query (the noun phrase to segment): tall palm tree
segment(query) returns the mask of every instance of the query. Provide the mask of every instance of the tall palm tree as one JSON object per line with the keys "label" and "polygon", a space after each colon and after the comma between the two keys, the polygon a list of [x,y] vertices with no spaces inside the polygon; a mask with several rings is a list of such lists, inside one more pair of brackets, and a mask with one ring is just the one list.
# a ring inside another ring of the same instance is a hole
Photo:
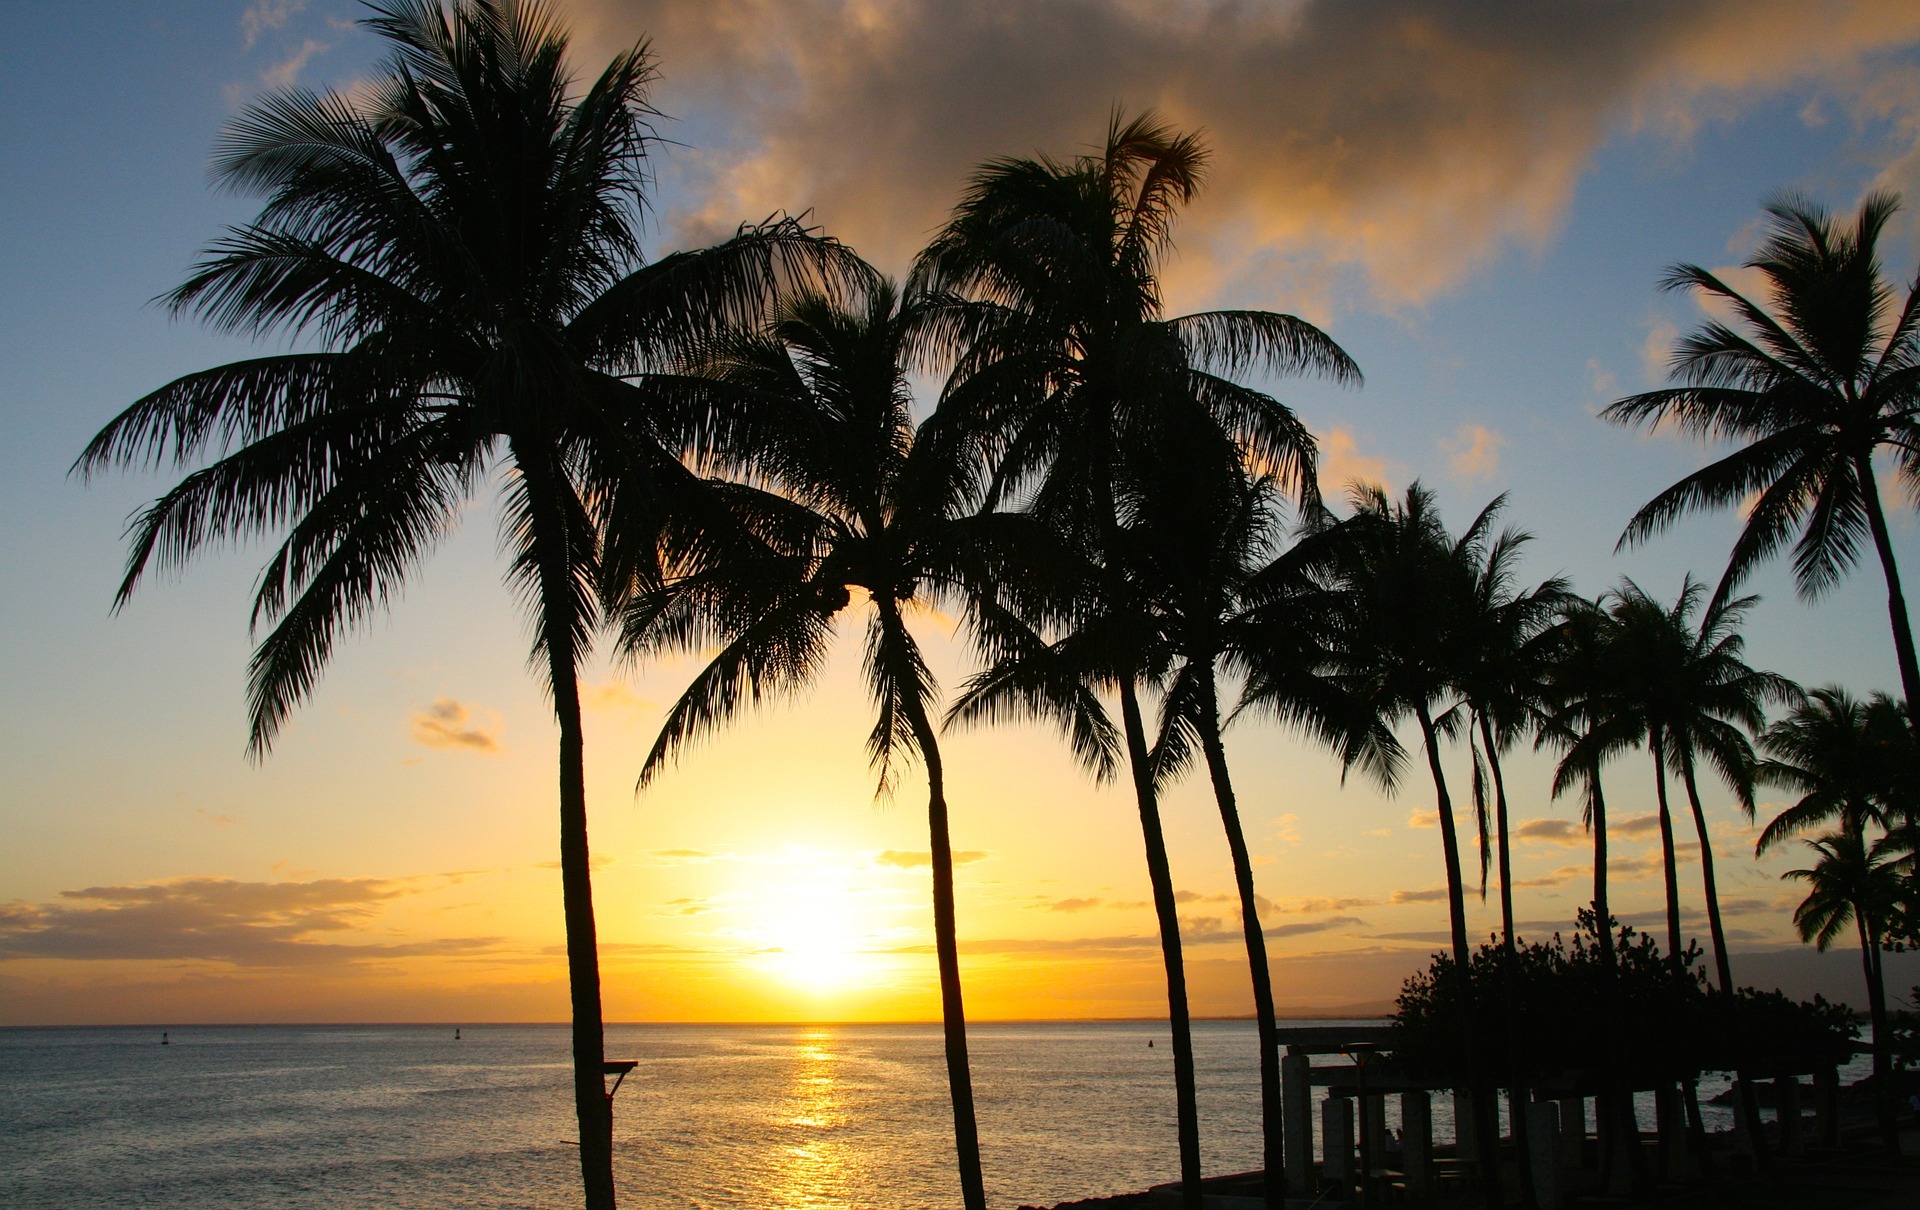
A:
{"label": "tall palm tree", "polygon": [[[1472,588],[1461,618],[1461,650],[1456,689],[1468,719],[1470,747],[1474,750],[1473,798],[1481,839],[1481,877],[1483,898],[1488,864],[1488,806],[1492,806],[1493,857],[1497,860],[1502,918],[1502,945],[1511,953],[1515,944],[1509,836],[1509,807],[1501,755],[1541,722],[1543,703],[1543,659],[1551,638],[1549,627],[1571,595],[1567,580],[1556,576],[1522,592],[1517,583],[1517,561],[1532,534],[1510,529],[1494,537],[1456,546],[1456,557],[1467,561]],[[1504,494],[1489,505],[1489,515],[1497,515],[1506,503]]]}
{"label": "tall palm tree", "polygon": [[1547,713],[1536,736],[1535,748],[1552,746],[1563,753],[1556,767],[1552,790],[1556,798],[1578,784],[1583,790],[1583,821],[1594,838],[1594,910],[1603,957],[1611,961],[1613,919],[1610,913],[1607,821],[1602,771],[1607,751],[1603,746],[1585,741],[1599,712],[1596,700],[1608,683],[1606,655],[1614,619],[1598,603],[1575,596],[1563,603],[1559,619],[1542,638]]}
{"label": "tall palm tree", "polygon": [[838,618],[851,605],[868,613],[864,666],[878,717],[867,745],[887,794],[902,757],[919,757],[927,773],[934,922],[947,1062],[963,1200],[969,1210],[985,1207],[957,947],[956,903],[943,759],[930,712],[936,688],[905,612],[980,585],[979,569],[993,529],[1007,530],[1018,518],[961,516],[969,497],[969,476],[930,422],[916,434],[907,377],[923,312],[901,302],[892,284],[880,282],[855,306],[842,308],[821,295],[802,296],[782,309],[765,334],[725,341],[698,367],[754,429],[749,452],[735,469],[742,486],[765,485],[780,499],[751,501],[775,539],[768,555],[707,562],[632,600],[623,618],[621,646],[632,654],[718,647],[717,653],[670,709],[641,774],[645,786],[688,739],[720,728],[747,702],[771,693],[790,694],[810,684],[826,662]]}
{"label": "tall palm tree", "polygon": [[[1252,466],[1288,467],[1312,442],[1293,415],[1273,398],[1233,381],[1242,371],[1313,372],[1357,382],[1359,372],[1343,351],[1314,326],[1293,317],[1260,311],[1225,311],[1166,318],[1161,303],[1157,264],[1170,247],[1172,221],[1202,184],[1207,156],[1197,136],[1176,132],[1148,113],[1128,121],[1114,114],[1102,151],[1063,163],[1047,158],[994,160],[978,170],[955,212],[916,265],[914,282],[929,293],[951,299],[967,338],[940,404],[995,468],[986,504],[1021,496],[1035,517],[1095,554],[1110,588],[1126,590],[1117,562],[1116,475],[1126,451],[1148,449],[1174,418],[1202,417],[1237,445]],[[1183,1198],[1197,1208],[1200,1172],[1196,1093],[1176,911],[1138,690],[1146,668],[1113,670],[1168,976]]]}
{"label": "tall palm tree", "polygon": [[1884,1144],[1896,1155],[1900,1150],[1893,1095],[1893,1071],[1881,950],[1884,925],[1903,889],[1903,879],[1889,856],[1884,838],[1878,843],[1869,843],[1866,817],[1848,811],[1835,832],[1803,842],[1819,855],[1813,867],[1790,870],[1782,876],[1807,882],[1810,894],[1795,910],[1794,922],[1803,940],[1812,942],[1825,952],[1850,922],[1854,926],[1860,944],[1874,1038],[1873,1057],[1877,1115]]}
{"label": "tall palm tree", "polygon": [[1682,384],[1617,400],[1601,416],[1618,423],[1653,427],[1666,422],[1702,439],[1740,443],[1741,448],[1679,481],[1640,509],[1622,534],[1621,545],[1642,541],[1697,508],[1743,506],[1747,516],[1715,600],[1725,599],[1752,567],[1794,541],[1795,584],[1810,599],[1833,587],[1858,559],[1861,538],[1870,538],[1882,568],[1903,693],[1911,711],[1920,700],[1920,666],[1872,460],[1880,450],[1892,451],[1909,485],[1920,465],[1920,293],[1908,288],[1903,299],[1884,277],[1876,241],[1900,203],[1893,193],[1869,194],[1849,226],[1803,198],[1787,194],[1767,205],[1768,236],[1746,266],[1763,276],[1765,296],[1752,300],[1703,267],[1683,263],[1670,268],[1662,287],[1698,291],[1732,309],[1736,322],[1709,321],[1685,339],[1675,353],[1671,369]]}
{"label": "tall palm tree", "polygon": [[233,539],[279,535],[254,599],[254,621],[271,626],[250,661],[251,754],[263,757],[291,709],[309,694],[339,635],[397,597],[407,575],[458,522],[466,499],[496,478],[513,585],[532,613],[535,654],[560,727],[560,839],[581,1168],[588,1207],[614,1205],[577,672],[595,630],[605,517],[619,510],[643,541],[696,494],[679,456],[697,418],[650,406],[631,380],[708,330],[760,314],[785,274],[823,266],[825,245],[788,220],[748,230],[718,247],[645,262],[637,233],[652,134],[646,92],[654,74],[645,44],[620,55],[581,93],[571,83],[564,30],[541,5],[513,0],[378,0],[366,24],[391,47],[382,70],[354,94],[284,90],[251,105],[227,128],[213,163],[225,184],[266,196],[259,218],[229,231],[165,300],[221,329],[291,339],[302,348],[188,374],[139,400],[98,433],[75,465],[85,475],[119,464],[195,468],[136,518],[120,605],[155,563],[166,569]]}
{"label": "tall palm tree", "polygon": [[1452,948],[1458,968],[1465,971],[1469,954],[1465,909],[1465,888],[1452,795],[1441,763],[1440,744],[1449,721],[1445,703],[1461,680],[1464,628],[1474,586],[1464,551],[1483,545],[1501,502],[1491,503],[1457,541],[1446,532],[1430,491],[1416,481],[1401,502],[1392,502],[1378,486],[1354,489],[1351,537],[1341,545],[1331,573],[1350,610],[1344,647],[1331,655],[1338,679],[1369,714],[1390,725],[1411,715],[1418,723],[1436,796],[1446,875]]}

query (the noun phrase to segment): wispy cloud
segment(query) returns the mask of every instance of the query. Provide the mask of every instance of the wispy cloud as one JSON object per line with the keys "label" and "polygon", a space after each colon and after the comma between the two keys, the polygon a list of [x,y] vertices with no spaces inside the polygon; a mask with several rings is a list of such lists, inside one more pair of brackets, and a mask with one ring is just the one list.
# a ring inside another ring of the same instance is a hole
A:
{"label": "wispy cloud", "polygon": [[264,883],[209,877],[198,877],[144,884],[92,887],[64,892],[52,903],[13,902],[0,907],[0,955],[81,960],[197,959],[250,967],[311,966],[419,956],[467,954],[498,944],[494,938],[448,938],[395,943],[352,943],[325,938],[365,931],[384,903],[421,889],[406,882],[368,878]]}
{"label": "wispy cloud", "polygon": [[1506,443],[1505,437],[1482,425],[1472,424],[1464,426],[1451,437],[1440,442],[1441,452],[1446,455],[1450,473],[1457,479],[1480,482],[1491,480],[1498,475],[1500,458],[1499,451]]}
{"label": "wispy cloud", "polygon": [[1512,838],[1517,841],[1567,846],[1586,844],[1587,838],[1583,828],[1572,820],[1555,818],[1528,819],[1512,830]]}
{"label": "wispy cloud", "polygon": [[312,39],[306,39],[299,48],[286,58],[275,64],[262,74],[262,81],[272,89],[286,89],[294,86],[312,58],[329,49],[329,44]]}
{"label": "wispy cloud", "polygon": [[1448,895],[1448,887],[1438,887],[1409,890],[1397,890],[1389,897],[1389,903],[1396,905],[1433,902],[1446,899]]}
{"label": "wispy cloud", "polygon": [[1075,913],[1085,911],[1102,905],[1102,900],[1096,897],[1090,898],[1069,898],[1050,901],[1045,905],[1050,912]]}
{"label": "wispy cloud", "polygon": [[[874,857],[875,864],[900,869],[930,868],[931,864],[931,851],[909,850],[885,850]],[[958,866],[981,862],[991,855],[985,851],[954,850],[951,855],[953,864]]]}
{"label": "wispy cloud", "polygon": [[252,50],[263,34],[283,28],[291,18],[305,9],[307,0],[257,0],[241,13],[240,25],[246,50]]}
{"label": "wispy cloud", "polygon": [[485,753],[495,753],[501,749],[498,720],[490,726],[482,726],[475,721],[473,708],[453,698],[441,697],[414,715],[411,721],[411,734],[414,741],[428,747],[442,749],[463,749]]}

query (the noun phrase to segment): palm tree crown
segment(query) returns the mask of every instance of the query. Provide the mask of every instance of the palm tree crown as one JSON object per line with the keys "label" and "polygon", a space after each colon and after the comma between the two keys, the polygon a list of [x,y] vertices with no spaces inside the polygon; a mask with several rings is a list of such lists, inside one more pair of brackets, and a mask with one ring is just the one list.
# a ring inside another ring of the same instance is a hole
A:
{"label": "palm tree crown", "polygon": [[646,92],[654,74],[644,44],[620,55],[581,92],[568,74],[565,32],[541,5],[513,0],[379,0],[367,23],[392,49],[372,84],[352,95],[295,89],[268,95],[230,124],[213,161],[225,184],[266,195],[260,215],[216,243],[167,301],[223,330],[288,337],[309,347],[191,373],[140,399],[96,435],[75,466],[87,474],[118,464],[197,466],[135,519],[122,602],[152,566],[176,567],[205,546],[281,534],[254,596],[254,622],[270,627],[251,660],[251,751],[263,755],[290,710],[311,691],[339,635],[389,602],[486,481],[497,478],[510,580],[532,615],[535,651],[560,722],[562,851],[582,1168],[589,1206],[612,1206],[610,1111],[605,1096],[576,671],[595,630],[607,518],[624,515],[636,545],[650,543],[699,486],[679,460],[704,421],[632,382],[715,329],[759,315],[786,275],[834,269],[833,250],[790,221],[776,221],[714,248],[645,262],[638,236],[652,135]]}
{"label": "palm tree crown", "polygon": [[1920,672],[1873,464],[1877,451],[1892,450],[1909,486],[1920,467],[1920,293],[1910,288],[1902,299],[1884,278],[1875,245],[1899,203],[1891,193],[1870,194],[1848,227],[1804,199],[1788,196],[1768,205],[1769,235],[1747,265],[1765,280],[1765,297],[1752,300],[1706,269],[1685,263],[1671,268],[1663,285],[1669,289],[1694,289],[1732,308],[1736,323],[1708,322],[1679,344],[1671,368],[1682,385],[1626,397],[1601,413],[1617,423],[1652,426],[1668,422],[1701,439],[1736,442],[1740,448],[1660,493],[1632,518],[1621,545],[1642,541],[1694,509],[1742,506],[1747,514],[1716,598],[1723,600],[1757,563],[1793,542],[1795,579],[1801,594],[1814,597],[1833,587],[1857,561],[1863,539],[1872,541],[1883,569],[1904,695],[1920,702]]}

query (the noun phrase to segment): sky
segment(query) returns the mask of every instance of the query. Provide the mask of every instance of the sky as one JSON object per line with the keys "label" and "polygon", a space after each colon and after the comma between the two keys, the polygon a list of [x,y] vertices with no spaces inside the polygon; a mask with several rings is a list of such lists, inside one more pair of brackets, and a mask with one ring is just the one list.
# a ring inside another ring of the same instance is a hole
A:
{"label": "sky", "polygon": [[[566,1],[581,73],[649,39],[661,118],[648,252],[698,246],[775,212],[801,213],[898,276],[985,159],[1087,151],[1118,107],[1203,131],[1214,156],[1207,190],[1181,218],[1164,281],[1170,311],[1259,306],[1320,324],[1363,368],[1364,388],[1265,381],[1318,435],[1324,485],[1427,483],[1456,530],[1503,491],[1508,521],[1531,532],[1527,576],[1566,575],[1591,596],[1629,576],[1661,600],[1721,570],[1738,518],[1705,515],[1638,549],[1613,549],[1634,509],[1714,453],[1674,435],[1627,432],[1596,419],[1608,401],[1662,384],[1672,342],[1706,316],[1695,300],[1656,289],[1674,261],[1734,270],[1758,242],[1763,202],[1788,189],[1843,213],[1876,187],[1912,196],[1884,243],[1891,275],[1910,282],[1920,247],[1920,7],[1896,2],[1522,4],[839,0]],[[387,614],[347,643],[263,762],[246,759],[247,602],[263,548],[213,551],[111,612],[128,515],[170,485],[163,474],[68,475],[80,447],[121,408],[177,375],[257,351],[152,304],[223,230],[258,207],[208,184],[208,154],[224,123],[275,87],[351,88],[380,57],[348,0],[0,5],[0,582],[0,1023],[555,1020],[566,1017],[551,710],[528,664],[529,630],[502,573],[490,490]],[[606,1013],[610,1020],[900,1020],[938,1017],[922,780],[876,802],[857,649],[849,640],[803,699],[765,709],[687,754],[642,795],[633,782],[664,710],[692,676],[698,656],[628,667],[601,653],[586,674],[589,798]],[[978,1019],[1157,1016],[1166,1006],[1137,817],[1125,788],[1090,784],[1049,731],[1004,726],[946,738],[967,1008]],[[1444,882],[1431,788],[1415,766],[1391,796],[1276,725],[1249,716],[1228,737],[1282,1007],[1305,1014],[1381,1007],[1445,940]],[[1739,980],[1863,1002],[1856,953],[1814,954],[1791,930],[1793,851],[1754,861],[1751,825],[1721,785],[1706,801]],[[1750,661],[1806,683],[1893,690],[1896,680],[1879,569],[1869,562],[1820,602],[1799,601],[1779,567],[1757,575]],[[1210,794],[1189,781],[1164,803],[1197,1014],[1252,1011],[1226,849]],[[1546,758],[1512,759],[1517,914],[1529,938],[1566,930],[1590,891],[1590,852],[1575,803],[1551,799]],[[1651,765],[1643,753],[1609,768],[1616,913],[1658,930],[1661,898]],[[949,688],[973,666],[950,618],[932,610],[913,620]],[[1898,557],[1920,568],[1920,530],[1904,498],[1893,519]],[[1681,846],[1688,931],[1703,934],[1696,850]],[[1498,927],[1493,895],[1469,900],[1474,934]]]}

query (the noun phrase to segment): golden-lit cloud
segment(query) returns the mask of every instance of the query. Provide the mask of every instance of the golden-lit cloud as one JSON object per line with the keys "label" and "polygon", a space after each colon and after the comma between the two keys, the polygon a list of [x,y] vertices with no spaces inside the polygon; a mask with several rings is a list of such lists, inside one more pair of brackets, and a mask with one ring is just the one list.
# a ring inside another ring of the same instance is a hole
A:
{"label": "golden-lit cloud", "polygon": [[1875,54],[1920,35],[1920,9],[1901,0],[1803,4],[1790,0],[1490,6],[1470,0],[1382,0],[1368,4],[1106,3],[1101,0],[877,0],[852,6],[833,0],[574,0],[584,39],[599,55],[649,34],[662,60],[662,106],[711,124],[686,131],[699,150],[680,156],[694,199],[669,218],[680,241],[704,242],[773,211],[813,209],[818,220],[896,273],[941,219],[973,166],[995,155],[1074,154],[1099,137],[1110,107],[1155,107],[1181,126],[1205,129],[1216,152],[1213,185],[1183,230],[1184,282],[1258,306],[1324,295],[1328,279],[1355,272],[1383,302],[1417,302],[1447,288],[1509,246],[1537,247],[1555,232],[1596,151],[1623,132],[1650,131],[1682,141],[1733,103],[1811,85],[1831,92],[1853,111],[1891,111],[1904,102],[1898,69]]}
{"label": "golden-lit cloud", "polygon": [[1482,425],[1465,425],[1452,437],[1440,442],[1441,452],[1447,456],[1449,472],[1457,479],[1481,482],[1492,480],[1499,473],[1500,449],[1507,443],[1505,438]]}
{"label": "golden-lit cloud", "polygon": [[1444,900],[1448,897],[1448,887],[1443,886],[1412,890],[1395,890],[1388,900],[1389,904],[1398,905],[1434,902]]}
{"label": "golden-lit cloud", "polygon": [[1410,812],[1405,826],[1410,829],[1435,829],[1439,827],[1440,817],[1438,811],[1425,811],[1415,810]]}
{"label": "golden-lit cloud", "polygon": [[472,953],[497,944],[494,938],[445,938],[394,943],[346,942],[329,938],[363,931],[385,903],[420,889],[405,882],[372,878],[340,878],[267,883],[208,877],[193,877],[144,884],[92,887],[61,892],[57,902],[39,904],[17,901],[0,906],[0,957],[93,960],[203,960],[245,967],[309,966]]}
{"label": "golden-lit cloud", "polygon": [[1084,911],[1101,905],[1102,900],[1096,897],[1090,898],[1070,898],[1050,901],[1046,905],[1048,910],[1055,912],[1072,913]]}
{"label": "golden-lit cloud", "polygon": [[1391,490],[1386,464],[1382,458],[1361,453],[1354,435],[1345,428],[1334,426],[1318,439],[1319,449],[1318,474],[1324,488],[1331,493],[1345,492],[1349,487],[1376,486]]}
{"label": "golden-lit cloud", "polygon": [[415,742],[427,747],[445,749],[462,749],[492,754],[501,750],[498,719],[487,726],[477,724],[473,708],[453,698],[439,697],[429,706],[417,712],[411,720],[411,736]]}
{"label": "golden-lit cloud", "polygon": [[[900,869],[930,868],[931,864],[930,851],[904,850],[887,850],[880,853],[874,858],[875,864]],[[985,851],[956,850],[951,853],[952,864],[958,866],[981,862],[991,855]]]}

